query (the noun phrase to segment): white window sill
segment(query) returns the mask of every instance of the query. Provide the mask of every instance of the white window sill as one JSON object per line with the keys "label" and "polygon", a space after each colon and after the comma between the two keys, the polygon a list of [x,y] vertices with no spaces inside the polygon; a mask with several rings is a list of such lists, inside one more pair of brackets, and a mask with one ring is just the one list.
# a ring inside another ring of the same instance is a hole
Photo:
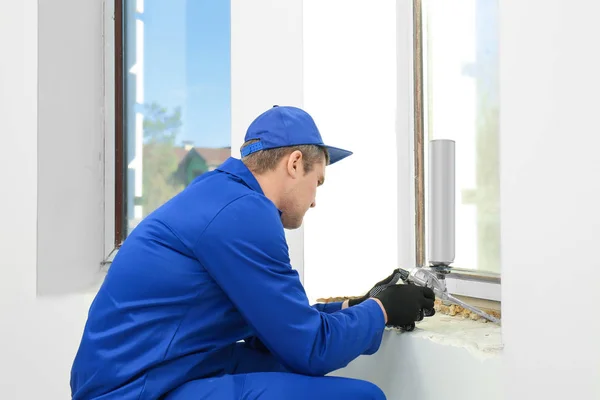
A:
{"label": "white window sill", "polygon": [[418,323],[414,331],[405,333],[393,328],[388,328],[389,331],[414,339],[425,339],[439,344],[461,348],[466,350],[474,356],[481,359],[500,356],[502,352],[503,346],[500,325],[480,320],[475,321],[455,316],[450,316],[438,313],[434,316],[426,319]]}

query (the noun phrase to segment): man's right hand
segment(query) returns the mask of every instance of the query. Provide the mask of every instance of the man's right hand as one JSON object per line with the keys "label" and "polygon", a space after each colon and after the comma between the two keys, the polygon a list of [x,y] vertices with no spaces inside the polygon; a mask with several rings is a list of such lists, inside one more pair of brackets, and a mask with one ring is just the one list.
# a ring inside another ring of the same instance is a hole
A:
{"label": "man's right hand", "polygon": [[430,316],[434,315],[434,307],[435,295],[432,289],[410,284],[402,284],[398,285],[391,285],[373,297],[380,301],[384,308],[387,315],[387,325],[396,326],[407,326],[414,325],[415,322],[422,320],[424,316]]}

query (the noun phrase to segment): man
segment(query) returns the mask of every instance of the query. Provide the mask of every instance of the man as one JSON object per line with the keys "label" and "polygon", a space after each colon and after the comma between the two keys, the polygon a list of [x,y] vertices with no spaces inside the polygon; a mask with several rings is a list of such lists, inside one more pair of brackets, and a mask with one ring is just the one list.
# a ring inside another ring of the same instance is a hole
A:
{"label": "man", "polygon": [[353,153],[325,145],[312,117],[300,108],[275,106],[258,117],[248,128],[241,160],[231,158],[214,171],[201,175],[183,191],[143,220],[123,243],[91,307],[79,349],[72,368],[71,383],[73,399],[191,399],[385,399],[382,390],[368,382],[325,375],[346,365],[360,355],[377,352],[386,325],[409,325],[422,318],[423,310],[433,309],[433,291],[412,285],[389,285],[391,277],[379,283],[374,295],[342,303],[310,305],[296,271],[291,268],[283,229],[299,228],[308,209],[315,206],[316,190],[325,180],[325,167]]}

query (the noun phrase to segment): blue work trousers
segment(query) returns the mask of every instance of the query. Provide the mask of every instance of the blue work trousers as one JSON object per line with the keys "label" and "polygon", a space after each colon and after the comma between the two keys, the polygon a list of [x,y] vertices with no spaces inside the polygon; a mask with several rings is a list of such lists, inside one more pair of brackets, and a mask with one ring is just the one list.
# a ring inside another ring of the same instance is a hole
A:
{"label": "blue work trousers", "polygon": [[287,372],[270,354],[239,345],[234,353],[230,373],[221,376],[202,379],[187,382],[167,396],[164,400],[201,400],[205,399],[228,400],[298,400],[302,399],[319,400],[343,399],[348,400],[386,400],[385,395],[377,386],[369,382],[355,379],[329,376],[315,377],[291,373]]}

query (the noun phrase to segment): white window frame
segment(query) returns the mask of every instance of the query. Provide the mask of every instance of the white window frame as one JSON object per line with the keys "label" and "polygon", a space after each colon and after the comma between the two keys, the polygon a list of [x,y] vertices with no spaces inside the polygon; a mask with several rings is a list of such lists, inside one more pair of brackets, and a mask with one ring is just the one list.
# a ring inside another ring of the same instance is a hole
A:
{"label": "white window frame", "polygon": [[101,264],[101,270],[106,271],[116,250],[115,241],[115,209],[116,205],[115,188],[115,130],[115,35],[115,0],[103,0],[103,30],[104,52],[104,151],[104,224],[104,249],[105,257]]}
{"label": "white window frame", "polygon": [[[37,54],[36,74],[38,93],[38,135],[37,146],[38,178],[36,295],[40,297],[95,292],[102,277],[99,271],[104,255],[104,166],[104,131],[102,125],[105,104],[101,92],[103,85],[103,25],[98,21],[101,4],[92,8],[73,9],[72,3],[40,3],[37,21],[40,39],[36,46]],[[76,47],[76,51],[63,45],[65,40],[73,35],[73,27],[65,16],[84,10],[85,28],[75,33],[82,38]],[[67,246],[74,234],[77,235],[77,246]]]}
{"label": "white window frame", "polygon": [[[120,246],[117,241],[116,222],[117,192],[116,188],[117,178],[116,148],[117,122],[122,124],[125,117],[125,105],[123,105],[122,118],[119,122],[116,114],[117,96],[123,95],[116,92],[117,82],[116,69],[117,63],[116,48],[116,6],[128,0],[103,0],[103,31],[104,53],[104,124],[103,128],[104,134],[104,154],[104,242],[103,247],[105,256],[100,265],[101,271],[106,273]],[[136,6],[137,10],[143,10],[144,4],[143,0],[136,0]],[[128,72],[122,67],[120,72],[124,75]],[[121,12],[121,19],[125,18],[124,12]],[[121,194],[124,195],[124,186]],[[128,134],[122,130],[123,135]],[[120,48],[124,53],[124,47]],[[123,214],[123,218],[128,217]]]}

